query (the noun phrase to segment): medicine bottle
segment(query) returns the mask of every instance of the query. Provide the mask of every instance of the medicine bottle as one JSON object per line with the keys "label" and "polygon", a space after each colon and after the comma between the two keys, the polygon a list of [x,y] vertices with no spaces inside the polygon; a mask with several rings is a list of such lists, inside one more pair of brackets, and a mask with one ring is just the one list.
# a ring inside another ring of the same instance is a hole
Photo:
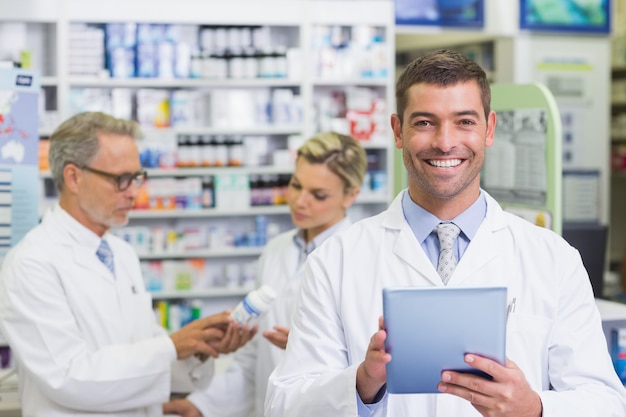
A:
{"label": "medicine bottle", "polygon": [[227,166],[228,162],[228,148],[226,142],[226,137],[223,135],[218,135],[213,139],[215,140],[214,145],[214,166],[220,167]]}
{"label": "medicine bottle", "polygon": [[269,309],[270,305],[277,295],[271,286],[264,285],[259,288],[248,293],[245,297],[234,309],[230,315],[241,325],[248,323],[253,324],[253,321],[262,315],[266,311]]}

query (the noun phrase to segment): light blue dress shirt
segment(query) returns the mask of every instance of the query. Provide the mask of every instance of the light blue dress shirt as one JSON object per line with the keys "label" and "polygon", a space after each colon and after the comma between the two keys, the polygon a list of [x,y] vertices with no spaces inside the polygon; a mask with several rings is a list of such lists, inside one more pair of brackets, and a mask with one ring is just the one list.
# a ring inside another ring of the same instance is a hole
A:
{"label": "light blue dress shirt", "polygon": [[[439,239],[435,230],[436,226],[443,221],[413,202],[409,195],[407,189],[402,197],[402,204],[404,215],[416,238],[421,245],[434,267],[437,268],[440,249]],[[457,260],[459,261],[479,228],[486,215],[487,205],[485,197],[481,189],[478,199],[469,207],[451,221],[462,230],[455,242],[453,250]]]}

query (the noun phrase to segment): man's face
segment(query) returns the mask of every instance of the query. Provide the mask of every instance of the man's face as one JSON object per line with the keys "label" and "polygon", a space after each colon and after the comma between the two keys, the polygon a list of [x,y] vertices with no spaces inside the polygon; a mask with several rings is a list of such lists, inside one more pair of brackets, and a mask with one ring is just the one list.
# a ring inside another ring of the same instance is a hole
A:
{"label": "man's face", "polygon": [[494,111],[489,114],[489,124],[485,118],[480,91],[476,82],[472,81],[445,87],[422,83],[411,86],[408,92],[408,101],[402,126],[397,115],[392,115],[392,124],[397,149],[402,149],[404,162],[408,172],[410,196],[415,202],[432,212],[431,207],[436,207],[445,202],[453,201],[460,207],[466,208],[478,197],[480,183],[480,172],[483,165],[486,147],[491,146],[496,119]]}
{"label": "man's face", "polygon": [[[137,194],[137,186],[134,181],[126,190],[120,192],[114,179],[86,170],[81,170],[81,180],[78,186],[77,198],[82,220],[88,228],[101,235],[108,229],[114,226],[121,226],[127,224],[129,212],[132,208]],[[98,135],[100,145],[100,149],[89,165],[93,169],[117,175],[128,173],[135,173],[141,170],[138,149],[132,137],[124,135],[102,133]]]}

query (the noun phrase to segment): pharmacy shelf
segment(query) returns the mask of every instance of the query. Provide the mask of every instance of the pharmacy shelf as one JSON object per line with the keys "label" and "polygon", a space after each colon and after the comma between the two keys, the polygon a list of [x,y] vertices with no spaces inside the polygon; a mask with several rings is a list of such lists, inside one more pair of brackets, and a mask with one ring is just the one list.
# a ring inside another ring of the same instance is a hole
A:
{"label": "pharmacy shelf", "polygon": [[[293,171],[293,166],[245,166],[243,167],[210,167],[188,168],[147,168],[148,178],[187,177],[201,177],[211,175],[251,174],[291,174]],[[372,195],[367,197],[361,196],[363,198],[370,199],[374,199],[376,203],[382,198],[384,202],[388,202],[387,196]],[[385,145],[362,145],[367,149],[385,149]],[[40,179],[51,178],[51,173],[48,171],[40,171]],[[362,202],[364,200],[358,199]]]}
{"label": "pharmacy shelf", "polygon": [[[611,171],[610,176],[611,181],[610,190],[610,214],[609,221],[610,229],[608,247],[609,245],[609,257],[610,261],[622,261],[622,257],[626,250],[625,242],[623,237],[626,236],[626,222],[624,221],[623,208],[626,203],[626,172],[618,171]],[[619,116],[626,111],[626,99],[620,94],[619,99],[611,102],[611,114],[613,124],[617,122]],[[611,70],[611,82],[623,86],[626,82],[626,65],[615,65]],[[615,133],[619,133],[610,136],[612,146],[626,143],[626,136],[616,129]]]}
{"label": "pharmacy shelf", "polygon": [[172,219],[214,217],[224,217],[247,216],[281,214],[289,214],[289,209],[287,205],[277,205],[273,206],[247,207],[228,209],[199,209],[145,210],[134,210],[129,213],[129,219]]}
{"label": "pharmacy shelf", "polygon": [[[149,178],[186,177],[200,177],[212,175],[250,174],[291,174],[293,171],[293,167],[277,166],[258,166],[254,167],[211,167],[189,168],[150,168],[146,169]],[[41,171],[39,175],[41,179],[51,178],[50,171]]]}
{"label": "pharmacy shelf", "polygon": [[301,81],[288,78],[222,79],[190,78],[173,78],[169,79],[157,78],[109,78],[87,77],[69,77],[68,82],[70,86],[75,87],[108,88],[164,88],[168,89],[197,88],[202,88],[206,87],[215,88],[243,88],[266,87],[281,87],[300,88]]}
{"label": "pharmacy shelf", "polygon": [[144,127],[142,125],[142,130],[145,136],[149,136],[152,134],[170,134],[174,135],[178,134],[221,135],[284,135],[301,134],[303,126],[299,125],[277,125],[269,124],[267,125],[259,125],[248,127],[244,127],[230,128],[205,126],[201,127],[191,126],[183,126],[168,128]]}
{"label": "pharmacy shelf", "polygon": [[[389,148],[389,144],[387,143],[383,143],[379,141],[369,142],[365,141],[361,141],[360,143],[363,148],[366,149],[370,149],[374,150],[377,149],[384,150],[388,150]],[[393,139],[389,139],[390,141]]]}
{"label": "pharmacy shelf", "polygon": [[[153,210],[147,209],[138,209],[132,210],[129,214],[129,219],[173,219],[214,217],[224,217],[247,216],[284,214],[289,214],[289,207],[286,205],[275,205],[271,206],[257,206],[228,209],[157,209]],[[387,195],[365,194],[363,196],[359,196],[354,204],[388,204]]]}
{"label": "pharmacy shelf", "polygon": [[354,204],[388,204],[388,200],[387,196],[383,194],[369,193],[361,193],[357,198]]}
{"label": "pharmacy shelf", "polygon": [[[242,0],[223,1],[217,9],[211,3],[194,0],[178,0],[174,8],[165,0],[153,0],[148,8],[144,2],[113,0],[99,4],[77,0],[27,0],[23,2],[0,0],[3,11],[0,21],[25,22],[36,41],[32,46],[41,65],[38,69],[43,75],[41,84],[46,93],[46,113],[60,121],[69,117],[81,89],[111,90],[116,88],[206,91],[229,89],[259,90],[290,89],[299,97],[300,122],[288,125],[250,123],[244,126],[237,118],[220,126],[176,126],[165,128],[141,126],[147,140],[166,141],[180,135],[227,136],[268,136],[268,151],[283,150],[289,145],[290,136],[297,135],[305,139],[318,132],[322,100],[320,96],[329,97],[332,91],[354,87],[372,90],[372,96],[383,98],[389,111],[394,103],[394,16],[393,0],[268,0],[257,2]],[[71,25],[86,23],[101,26],[109,22],[164,23],[184,25],[269,27],[271,45],[295,49],[296,62],[291,60],[287,78],[212,79],[204,78],[118,78],[71,75]],[[322,78],[315,64],[321,52],[319,31],[339,27],[356,39],[362,26],[377,27],[384,35],[388,76],[383,79],[344,75],[333,78]],[[131,210],[129,226],[173,228],[190,225],[206,228],[210,226],[239,228],[241,222],[251,229],[255,223],[254,216],[269,215],[271,222],[283,229],[291,226],[288,206],[249,206],[245,203],[234,207],[220,205],[218,200],[218,207],[205,209]],[[366,216],[375,214],[386,207],[393,198],[393,157],[395,153],[392,132],[386,120],[382,132],[370,142],[362,141],[362,146],[378,158],[379,164],[376,169],[386,173],[386,182],[380,189],[367,193],[365,189],[356,201],[355,215]],[[148,169],[149,178],[196,177],[237,174],[291,174],[293,166],[261,166]],[[142,260],[210,258],[217,263],[222,256],[230,262],[250,261],[261,253],[262,247],[215,248],[209,249],[187,250],[182,253],[149,254],[141,256]],[[155,299],[244,296],[247,291],[240,288],[213,288],[204,290],[170,291],[153,294]],[[51,122],[40,131],[41,136],[49,136],[57,123]],[[40,178],[49,180],[50,174],[43,171]],[[42,199],[42,207],[48,202]]]}
{"label": "pharmacy shelf", "polygon": [[144,260],[181,259],[210,258],[214,258],[254,256],[259,256],[264,248],[261,247],[224,247],[226,248],[212,249],[188,249],[183,252],[162,252],[146,254],[139,254],[139,259]]}
{"label": "pharmacy shelf", "polygon": [[[147,168],[148,178],[191,177],[203,177],[209,175],[254,174],[291,174],[293,171],[293,167],[269,166],[258,166],[256,167],[213,167],[191,168]],[[39,171],[39,178],[53,178],[49,171]]]}
{"label": "pharmacy shelf", "polygon": [[239,296],[244,296],[251,290],[248,288],[218,288],[205,289],[201,290],[197,289],[184,290],[162,291],[151,293],[153,300],[185,299],[196,299],[213,298]]}
{"label": "pharmacy shelf", "polygon": [[148,178],[163,177],[194,177],[212,175],[246,174],[291,174],[293,171],[293,166],[261,166],[247,167],[214,167],[186,168],[156,169],[152,168],[147,170]]}
{"label": "pharmacy shelf", "polygon": [[357,86],[379,87],[386,88],[388,85],[388,80],[386,79],[367,78],[347,79],[330,79],[319,78],[321,79],[316,79],[311,83],[315,86],[323,87],[324,86],[338,86],[342,87],[353,86]]}

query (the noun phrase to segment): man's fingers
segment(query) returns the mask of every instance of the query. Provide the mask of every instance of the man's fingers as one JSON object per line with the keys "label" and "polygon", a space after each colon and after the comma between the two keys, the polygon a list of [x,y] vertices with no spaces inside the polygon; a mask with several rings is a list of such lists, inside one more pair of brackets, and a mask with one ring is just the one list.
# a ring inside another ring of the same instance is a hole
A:
{"label": "man's fingers", "polygon": [[[258,329],[258,326],[254,326],[251,330],[248,325],[241,326],[236,323],[231,323],[229,327],[225,331],[222,337],[218,339],[213,338],[213,339],[207,341],[221,353],[229,353],[238,349],[249,341],[256,333]],[[205,329],[206,333],[209,329]]]}
{"label": "man's fingers", "polygon": [[219,313],[197,319],[193,322],[196,326],[201,328],[214,327],[225,327],[233,321],[229,311],[224,311]]}
{"label": "man's fingers", "polygon": [[224,353],[228,353],[236,349],[239,343],[239,326],[231,322],[224,336],[219,342],[215,343],[219,350]]}
{"label": "man's fingers", "polygon": [[[507,375],[505,368],[497,362],[493,360],[476,355],[472,354],[466,354],[464,358],[465,362],[469,365],[488,374],[496,380],[499,380]],[[515,364],[511,362],[513,367],[515,367]]]}
{"label": "man's fingers", "polygon": [[163,412],[164,414],[173,413],[179,414],[180,413],[175,401],[170,401],[170,402],[163,404]]}
{"label": "man's fingers", "polygon": [[223,330],[216,328],[207,328],[202,331],[202,338],[205,342],[214,341],[220,341],[225,336],[225,332]]}
{"label": "man's fingers", "polygon": [[255,336],[258,330],[258,325],[256,325],[251,328],[244,326],[242,330],[238,331],[241,337],[241,343],[245,344]]}
{"label": "man's fingers", "polygon": [[371,349],[376,350],[383,350],[384,352],[384,348],[386,337],[386,333],[384,330],[380,330],[374,334],[371,339],[370,346]]}
{"label": "man's fingers", "polygon": [[204,342],[200,342],[200,343],[197,349],[198,352],[211,357],[216,358],[220,355],[218,351],[215,347],[208,343]]}

